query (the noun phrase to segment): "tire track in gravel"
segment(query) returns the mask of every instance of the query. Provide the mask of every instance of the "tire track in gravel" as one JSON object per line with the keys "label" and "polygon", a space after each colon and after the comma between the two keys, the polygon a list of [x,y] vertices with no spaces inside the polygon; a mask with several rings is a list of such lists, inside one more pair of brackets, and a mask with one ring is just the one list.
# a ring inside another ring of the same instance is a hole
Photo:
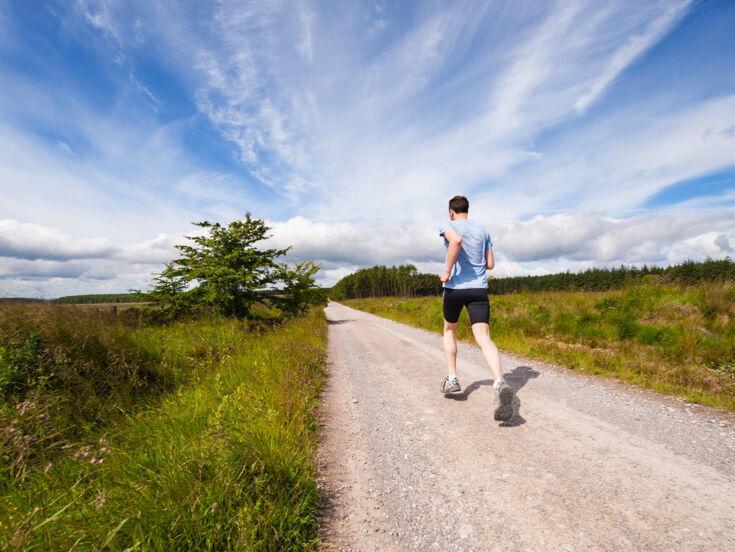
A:
{"label": "tire track in gravel", "polygon": [[439,336],[332,303],[326,309],[329,325],[329,378],[324,397],[318,464],[325,505],[320,518],[325,549],[340,550],[735,550],[735,417],[611,381],[581,375],[557,367],[504,354],[502,360],[509,382],[518,389],[517,414],[509,424],[493,422],[491,377],[476,347],[460,343],[459,372],[464,391],[452,400],[439,394],[439,383],[445,372]]}

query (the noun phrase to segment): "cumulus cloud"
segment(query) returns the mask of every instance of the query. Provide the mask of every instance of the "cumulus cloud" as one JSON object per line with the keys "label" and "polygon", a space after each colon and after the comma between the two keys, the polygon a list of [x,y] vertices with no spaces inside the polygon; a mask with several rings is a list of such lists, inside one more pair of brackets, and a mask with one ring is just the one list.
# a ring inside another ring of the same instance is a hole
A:
{"label": "cumulus cloud", "polygon": [[9,219],[0,219],[0,295],[51,296],[61,293],[88,293],[92,290],[99,292],[109,291],[118,292],[133,288],[144,289],[149,286],[152,273],[159,271],[163,264],[177,256],[175,245],[184,242],[184,234],[161,234],[152,239],[118,245],[111,244],[107,239],[77,237],[51,227]]}
{"label": "cumulus cloud", "polygon": [[269,223],[273,236],[268,243],[276,247],[292,247],[290,254],[291,259],[315,259],[332,263],[347,263],[363,266],[373,264],[399,263],[407,259],[414,261],[440,260],[441,256],[436,246],[441,243],[438,234],[438,229],[422,224],[380,220],[358,223],[337,223],[318,222],[299,216],[286,221]]}
{"label": "cumulus cloud", "polygon": [[102,258],[111,256],[115,250],[111,244],[104,238],[76,238],[58,229],[30,223],[23,223],[13,219],[0,219],[0,257],[12,257],[33,260],[37,259],[62,260],[85,258]]}
{"label": "cumulus cloud", "polygon": [[[671,264],[687,259],[721,258],[732,254],[735,237],[735,210],[721,209],[679,212],[646,213],[628,217],[613,217],[598,213],[571,213],[536,216],[528,220],[489,224],[497,260],[494,276],[528,275],[568,270],[582,270],[593,266],[625,264]],[[442,266],[444,249],[436,224],[382,220],[355,222],[321,222],[302,217],[294,217],[285,221],[270,221],[271,237],[263,243],[264,247],[291,248],[286,261],[313,260],[323,264],[316,281],[328,286],[357,269],[378,264],[392,265],[410,262],[425,272],[438,272]],[[152,239],[113,247],[93,240],[62,235],[63,248],[53,248],[51,236],[60,240],[58,230],[28,224],[37,236],[48,237],[45,250],[37,247],[37,254],[18,258],[3,253],[0,257],[0,280],[3,288],[17,290],[37,289],[41,282],[55,280],[54,289],[60,289],[65,279],[69,289],[106,289],[118,281],[118,290],[148,287],[152,273],[179,254],[174,246],[185,241],[184,234],[161,234]],[[33,242],[22,244],[16,240],[16,247],[26,252]],[[24,224],[13,221],[13,228],[26,228]],[[35,282],[36,288],[21,282]]]}
{"label": "cumulus cloud", "polygon": [[[179,253],[175,246],[186,242],[185,238],[183,234],[160,234],[154,238],[140,242],[125,245],[120,247],[116,253],[115,258],[128,262],[139,264],[163,264],[178,256]],[[197,232],[191,232],[192,235]]]}
{"label": "cumulus cloud", "polygon": [[[540,215],[528,220],[491,225],[494,249],[499,260],[496,274],[501,275],[535,274],[557,270],[584,269],[595,265],[636,264],[669,264],[688,259],[722,258],[732,251],[731,242],[735,240],[735,210],[722,209],[717,211],[650,213],[624,218],[616,218],[597,213]],[[303,217],[296,217],[287,221],[272,223],[273,233],[270,243],[279,247],[292,246],[291,260],[310,259],[326,262],[331,269],[327,279],[333,279],[349,270],[379,264],[398,264],[411,261],[423,270],[438,271],[444,254],[443,244],[435,227],[426,224],[385,221],[374,223],[329,223],[312,221]]]}
{"label": "cumulus cloud", "polygon": [[115,278],[117,274],[110,262],[105,260],[95,262],[94,260],[70,260],[64,261],[44,260],[0,259],[0,279],[10,278],[15,279],[29,279],[64,278],[75,279],[79,278],[94,279],[110,279]]}
{"label": "cumulus cloud", "polygon": [[728,253],[728,236],[735,235],[735,211],[723,210],[717,212],[648,213],[641,216],[626,218],[614,218],[595,213],[559,214],[548,216],[537,216],[529,220],[512,222],[502,228],[496,242],[497,248],[513,261],[538,261],[560,257],[577,261],[644,263],[668,263],[686,259],[702,259],[708,256],[721,257]]}

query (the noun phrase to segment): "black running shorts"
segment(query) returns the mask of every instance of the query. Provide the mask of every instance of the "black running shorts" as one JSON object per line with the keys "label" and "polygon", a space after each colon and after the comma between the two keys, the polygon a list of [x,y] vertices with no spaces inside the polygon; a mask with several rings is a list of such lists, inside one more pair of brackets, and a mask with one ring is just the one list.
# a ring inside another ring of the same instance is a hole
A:
{"label": "black running shorts", "polygon": [[467,308],[471,324],[480,323],[489,323],[489,309],[488,290],[484,288],[460,289],[444,288],[443,297],[443,312],[444,318],[447,322],[454,323],[458,322],[463,307]]}

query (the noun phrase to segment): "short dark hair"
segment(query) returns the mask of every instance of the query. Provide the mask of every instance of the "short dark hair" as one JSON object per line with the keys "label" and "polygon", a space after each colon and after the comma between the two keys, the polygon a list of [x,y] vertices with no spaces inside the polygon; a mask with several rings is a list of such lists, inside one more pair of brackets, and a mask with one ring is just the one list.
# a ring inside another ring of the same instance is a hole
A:
{"label": "short dark hair", "polygon": [[469,202],[467,198],[461,195],[457,195],[450,199],[449,204],[449,209],[457,213],[468,213],[469,207]]}

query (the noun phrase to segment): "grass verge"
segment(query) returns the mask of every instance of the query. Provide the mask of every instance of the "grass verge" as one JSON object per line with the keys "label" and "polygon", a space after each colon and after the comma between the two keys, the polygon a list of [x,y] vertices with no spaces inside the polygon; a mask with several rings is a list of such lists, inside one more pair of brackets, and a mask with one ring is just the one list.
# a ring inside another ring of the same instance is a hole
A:
{"label": "grass verge", "polygon": [[[555,363],[589,373],[613,377],[702,404],[735,410],[735,286],[731,283],[707,283],[685,288],[661,285],[643,284],[611,292],[550,292],[520,293],[491,297],[491,334],[499,347],[510,352]],[[346,300],[345,305],[438,333],[442,328],[442,300],[437,297],[419,298],[378,298]],[[460,339],[470,341],[472,337],[467,315],[464,311],[457,330]]]}
{"label": "grass verge", "polygon": [[[145,388],[145,399],[134,400],[125,393],[116,417],[109,414],[101,421],[87,421],[85,427],[61,432],[60,447],[40,447],[50,436],[29,429],[50,420],[67,419],[56,412],[49,413],[41,396],[28,395],[17,405],[4,404],[5,428],[29,437],[34,446],[21,471],[4,470],[0,479],[0,549],[21,550],[306,550],[316,548],[316,515],[318,500],[315,471],[316,427],[314,413],[323,380],[326,349],[326,324],[320,308],[309,314],[267,331],[245,329],[243,323],[230,320],[198,320],[165,327],[147,327],[129,330],[126,335],[98,340],[114,352],[119,339],[135,343],[130,350],[145,351],[138,363],[153,374],[154,390]],[[16,453],[13,443],[3,438],[0,451],[7,461]],[[69,399],[57,385],[43,388],[60,401]],[[97,391],[95,403],[110,395],[103,389]],[[117,364],[127,368],[134,363],[125,361]]]}

